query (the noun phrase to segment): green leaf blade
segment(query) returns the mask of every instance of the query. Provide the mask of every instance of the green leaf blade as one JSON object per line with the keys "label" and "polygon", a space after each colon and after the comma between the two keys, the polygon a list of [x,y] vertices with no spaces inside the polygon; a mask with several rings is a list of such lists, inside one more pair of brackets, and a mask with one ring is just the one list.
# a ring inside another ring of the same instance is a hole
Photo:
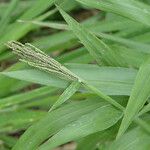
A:
{"label": "green leaf blade", "polygon": [[[73,72],[78,76],[82,78],[108,95],[130,95],[131,91],[137,72],[137,70],[133,69],[122,68],[114,67],[100,67],[96,65],[70,64],[69,64],[65,66]],[[69,82],[61,79],[53,75],[37,70],[32,69],[32,70],[27,69],[25,70],[13,71],[7,72],[3,72],[1,73],[2,75],[21,80],[27,81],[32,83],[36,83],[40,84],[45,85],[62,88],[66,88],[69,84]],[[42,76],[43,78],[40,77]]]}
{"label": "green leaf blade", "polygon": [[3,16],[1,20],[0,21],[0,35],[2,35],[9,22],[11,17],[11,13],[13,12],[17,5],[19,1],[20,0],[12,0],[10,4],[9,5],[8,9],[5,11]]}
{"label": "green leaf blade", "polygon": [[122,114],[123,113],[117,110],[113,107],[108,104],[106,104],[99,108],[88,114],[83,116],[76,121],[70,124],[60,131],[46,142],[46,143],[39,147],[39,150],[49,150],[54,148],[62,144],[64,144],[70,141],[81,138],[96,132],[105,130],[113,125],[121,118]]}
{"label": "green leaf blade", "polygon": [[125,134],[120,138],[118,140],[114,141],[108,146],[107,146],[105,150],[148,150],[150,146],[149,140],[150,142],[150,136],[141,129],[140,128],[136,128],[132,130]]}
{"label": "green leaf blade", "polygon": [[28,129],[21,137],[13,148],[13,150],[31,150],[35,149],[46,140],[46,139],[54,134],[60,130],[65,126],[71,122],[72,122],[83,115],[88,113],[103,105],[103,102],[99,101],[95,101],[88,100],[84,101],[78,102],[72,104],[68,104],[56,110],[50,112],[42,119],[40,121],[29,128]]}
{"label": "green leaf blade", "polygon": [[136,115],[137,115],[140,110],[144,105],[150,95],[150,68],[149,59],[148,62],[144,63],[140,68],[136,78],[135,81],[135,83],[132,90],[131,95],[129,99],[128,103],[125,110],[124,117],[121,124],[117,137],[119,138],[127,129],[133,120]]}
{"label": "green leaf blade", "polygon": [[57,7],[64,18],[68,24],[71,31],[72,30],[73,32],[80,40],[87,49],[93,58],[97,61],[99,65],[101,65],[103,61],[108,64],[110,65],[113,64],[115,65],[113,59],[114,55],[112,50],[103,42],[99,39],[93,34],[90,32],[84,27],[77,22],[72,18],[65,12],[60,8],[57,5]]}
{"label": "green leaf blade", "polygon": [[119,0],[115,0],[117,1],[111,0],[100,1],[94,0],[75,0],[85,5],[90,7],[99,9],[105,11],[115,13],[124,17],[126,17],[130,19],[144,24],[150,26],[150,9],[149,5],[147,5],[141,2],[135,0],[129,1],[131,0],[123,0],[125,1]]}
{"label": "green leaf blade", "polygon": [[80,86],[80,82],[76,81],[72,82],[69,86],[69,88],[68,86],[59,98],[54,104],[51,108],[50,110],[51,112],[54,108],[55,109],[64,103],[78,90]]}

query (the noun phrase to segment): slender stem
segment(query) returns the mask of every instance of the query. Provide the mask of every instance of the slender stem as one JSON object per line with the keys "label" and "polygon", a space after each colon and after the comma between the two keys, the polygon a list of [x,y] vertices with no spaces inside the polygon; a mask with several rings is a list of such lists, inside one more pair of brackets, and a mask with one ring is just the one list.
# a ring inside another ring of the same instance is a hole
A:
{"label": "slender stem", "polygon": [[124,111],[124,107],[118,103],[113,99],[110,97],[106,95],[95,87],[85,82],[82,82],[82,84],[85,88],[89,89],[95,93],[103,99],[105,100],[117,108],[122,111]]}

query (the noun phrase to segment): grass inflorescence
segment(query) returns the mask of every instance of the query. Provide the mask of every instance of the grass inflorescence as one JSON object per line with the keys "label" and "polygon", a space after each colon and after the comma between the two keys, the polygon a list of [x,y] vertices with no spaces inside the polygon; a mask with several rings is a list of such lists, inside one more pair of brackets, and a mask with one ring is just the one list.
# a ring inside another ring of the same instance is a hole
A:
{"label": "grass inflorescence", "polygon": [[38,48],[34,46],[29,43],[22,44],[22,43],[14,41],[11,41],[7,43],[7,46],[12,49],[14,54],[18,55],[20,58],[19,60],[23,62],[27,63],[32,66],[48,72],[56,74],[60,76],[61,77],[63,77],[73,81],[78,80],[78,77],[57,61],[51,57],[47,55],[39,49]]}

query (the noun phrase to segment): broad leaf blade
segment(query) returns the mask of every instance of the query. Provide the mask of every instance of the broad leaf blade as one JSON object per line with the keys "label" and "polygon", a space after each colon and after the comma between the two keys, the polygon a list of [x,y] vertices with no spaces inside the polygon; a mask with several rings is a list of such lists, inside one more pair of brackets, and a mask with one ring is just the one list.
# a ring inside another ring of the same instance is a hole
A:
{"label": "broad leaf blade", "polygon": [[65,105],[65,106],[51,112],[50,112],[42,119],[37,123],[29,128],[28,129],[22,136],[17,143],[13,148],[13,150],[31,150],[35,149],[43,142],[49,137],[56,133],[62,129],[68,124],[76,120],[83,115],[88,113],[94,110],[99,107],[104,105],[104,102],[99,101],[101,100],[96,101],[92,100],[93,101],[89,100],[88,101],[84,101],[78,102],[71,104]]}
{"label": "broad leaf blade", "polygon": [[[103,92],[109,95],[130,95],[131,90],[137,73],[137,70],[133,69],[122,68],[114,67],[100,67],[96,65],[92,65],[74,64],[70,64],[66,66],[73,72],[99,89]],[[30,82],[37,83],[45,85],[48,85],[61,88],[65,88],[70,84],[66,81],[60,79],[55,76],[52,75],[38,70],[21,70],[19,71],[3,72],[0,74],[21,80],[29,81]],[[40,77],[42,76],[43,78]]]}
{"label": "broad leaf blade", "polygon": [[[19,79],[32,82],[35,83],[37,83],[45,85],[58,85],[58,87],[66,87],[68,84],[69,83],[64,81],[66,80],[62,80],[57,77],[53,75],[49,75],[48,73],[45,73],[39,70],[27,70],[24,72],[24,70],[20,71],[22,70],[18,71],[15,71],[3,73],[1,74],[7,75],[14,78],[17,77],[16,74],[18,74],[18,80]],[[25,73],[26,71],[26,74],[23,74]],[[24,75],[26,76],[23,76]]]}
{"label": "broad leaf blade", "polygon": [[90,113],[83,116],[76,121],[68,125],[63,129],[61,130],[55,135],[46,142],[46,143],[39,147],[39,150],[49,150],[54,148],[62,144],[64,144],[70,141],[81,138],[96,132],[105,130],[106,129],[114,125],[122,116],[122,112],[121,112],[117,110],[113,107],[108,104],[105,105],[97,109]]}
{"label": "broad leaf blade", "polygon": [[95,150],[96,146],[97,148],[100,143],[100,145],[103,144],[105,142],[109,141],[114,139],[116,132],[117,126],[112,126],[112,127],[106,130],[98,132],[95,133],[85,137],[81,139],[77,140],[78,146],[77,144],[77,149],[75,150]]}

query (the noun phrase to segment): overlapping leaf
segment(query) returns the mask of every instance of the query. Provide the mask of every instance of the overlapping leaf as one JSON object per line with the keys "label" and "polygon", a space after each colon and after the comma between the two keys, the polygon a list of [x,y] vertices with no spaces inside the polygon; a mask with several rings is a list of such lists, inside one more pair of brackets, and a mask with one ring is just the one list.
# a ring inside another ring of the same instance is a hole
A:
{"label": "overlapping leaf", "polygon": [[96,61],[97,61],[99,65],[101,65],[103,61],[108,64],[111,65],[115,63],[113,57],[114,59],[114,53],[104,42],[99,39],[93,34],[90,32],[84,27],[77,22],[66,13],[60,8],[58,7],[59,10],[62,15],[68,24],[71,31],[72,30],[73,32],[80,40],[87,49],[91,55],[92,56],[93,56]]}
{"label": "overlapping leaf", "polygon": [[121,118],[122,114],[123,113],[119,111],[114,108],[108,104],[107,104],[100,107],[90,113],[83,116],[76,121],[68,125],[63,129],[61,130],[46,142],[38,148],[40,149],[38,150],[50,150],[60,145],[76,139],[78,139],[86,136],[99,131],[102,131],[112,126]]}
{"label": "overlapping leaf", "polygon": [[[15,146],[14,146],[13,150],[32,150],[37,148],[43,142],[49,137],[56,133],[62,129],[67,125],[76,120],[82,116],[89,113],[94,110],[104,105],[104,102],[101,102],[101,100],[97,101],[94,101],[88,100],[89,101],[85,101],[77,102],[73,104],[69,104],[54,111],[50,112],[42,119],[37,123],[29,128],[23,135],[19,140]],[[118,115],[118,112],[117,113]]]}
{"label": "overlapping leaf", "polygon": [[112,142],[113,143],[108,146],[107,146],[105,150],[149,150],[150,145],[149,140],[150,142],[150,136],[142,130],[140,128],[136,128],[132,130],[127,133],[117,140]]}
{"label": "overlapping leaf", "polygon": [[120,137],[127,129],[133,120],[140,110],[142,108],[149,97],[150,95],[150,60],[148,59],[140,68],[138,73],[136,77],[134,85],[125,111],[123,120],[122,121],[118,134],[118,137]]}
{"label": "overlapping leaf", "polygon": [[119,0],[108,0],[102,1],[92,0],[75,0],[87,6],[99,9],[105,11],[115,13],[131,19],[132,20],[134,20],[144,24],[150,26],[150,9],[149,5],[147,5],[141,2],[135,0],[129,1],[131,0],[123,0],[125,1]]}
{"label": "overlapping leaf", "polygon": [[[130,95],[131,90],[136,76],[137,71],[133,69],[122,68],[108,67],[110,68],[104,67],[99,67],[95,65],[88,65],[74,64],[70,65],[72,64],[66,66],[73,72],[90,83],[91,84],[95,86],[99,89],[105,93],[109,95]],[[18,79],[36,83],[47,85],[50,85],[56,87],[62,88],[66,88],[68,84],[68,82],[64,80],[62,80],[55,76],[38,70],[21,70],[19,71],[3,72],[4,75]],[[40,77],[42,76],[43,78]]]}

